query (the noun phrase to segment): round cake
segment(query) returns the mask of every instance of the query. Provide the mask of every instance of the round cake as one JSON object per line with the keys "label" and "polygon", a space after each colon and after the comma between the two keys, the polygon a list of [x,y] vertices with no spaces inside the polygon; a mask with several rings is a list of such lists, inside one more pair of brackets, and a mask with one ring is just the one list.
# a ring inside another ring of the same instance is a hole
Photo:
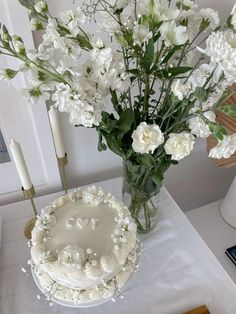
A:
{"label": "round cake", "polygon": [[109,193],[105,193],[100,187],[92,186],[69,193],[55,200],[49,205],[42,209],[32,232],[32,245],[31,249],[32,269],[43,292],[55,300],[69,301],[75,304],[87,303],[104,298],[115,296],[125,284],[136,267],[138,248],[136,233],[136,226],[127,208],[122,203]]}

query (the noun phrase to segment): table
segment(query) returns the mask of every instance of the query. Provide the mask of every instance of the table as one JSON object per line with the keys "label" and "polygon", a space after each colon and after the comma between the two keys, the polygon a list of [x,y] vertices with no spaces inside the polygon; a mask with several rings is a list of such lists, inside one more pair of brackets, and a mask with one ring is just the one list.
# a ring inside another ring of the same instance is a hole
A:
{"label": "table", "polygon": [[[2,232],[2,247],[0,253],[0,314],[7,314],[65,314],[69,313],[90,314],[142,314],[146,313],[153,314],[179,314],[205,303],[213,314],[231,314],[236,313],[236,287],[228,275],[167,191],[163,188],[161,192],[160,203],[159,221],[156,228],[148,234],[142,237],[143,246],[139,269],[124,292],[125,299],[119,299],[116,303],[108,302],[95,308],[83,309],[74,309],[66,308],[56,305],[49,307],[45,301],[37,299],[38,290],[31,276],[27,277],[20,269],[25,266],[30,256],[26,241],[22,232],[23,228],[31,213],[30,204],[26,201],[0,207],[0,215],[3,219]],[[99,185],[121,197],[121,178],[100,182]],[[36,204],[38,208],[43,207],[61,193],[57,193],[36,198]]]}
{"label": "table", "polygon": [[220,213],[220,207],[222,200],[220,200],[195,209],[194,209],[185,213],[188,218],[198,232],[219,261],[236,285],[236,267],[225,254],[225,250],[230,247],[236,245],[236,229],[229,225],[222,217]]}

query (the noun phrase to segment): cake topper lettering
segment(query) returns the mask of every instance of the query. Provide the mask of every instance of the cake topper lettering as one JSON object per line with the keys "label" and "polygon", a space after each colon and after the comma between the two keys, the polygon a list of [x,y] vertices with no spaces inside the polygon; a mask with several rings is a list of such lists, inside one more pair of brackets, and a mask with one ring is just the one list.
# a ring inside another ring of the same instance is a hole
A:
{"label": "cake topper lettering", "polygon": [[99,219],[97,218],[91,218],[71,217],[66,220],[66,226],[69,230],[70,229],[74,227],[78,227],[76,228],[83,229],[85,227],[89,227],[95,230],[99,221]]}

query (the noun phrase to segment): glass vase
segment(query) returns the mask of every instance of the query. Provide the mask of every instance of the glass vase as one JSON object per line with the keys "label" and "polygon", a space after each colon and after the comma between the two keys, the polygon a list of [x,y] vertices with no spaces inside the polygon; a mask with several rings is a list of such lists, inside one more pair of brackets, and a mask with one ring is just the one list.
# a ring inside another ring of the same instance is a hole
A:
{"label": "glass vase", "polygon": [[153,181],[153,176],[154,172],[158,167],[153,167],[148,168],[141,165],[135,163],[129,160],[125,160],[127,161],[123,161],[123,188],[122,186],[123,201],[130,211],[133,218],[137,226],[138,233],[146,233],[153,229],[156,225],[158,216],[159,194],[162,184],[162,179],[158,183]]}

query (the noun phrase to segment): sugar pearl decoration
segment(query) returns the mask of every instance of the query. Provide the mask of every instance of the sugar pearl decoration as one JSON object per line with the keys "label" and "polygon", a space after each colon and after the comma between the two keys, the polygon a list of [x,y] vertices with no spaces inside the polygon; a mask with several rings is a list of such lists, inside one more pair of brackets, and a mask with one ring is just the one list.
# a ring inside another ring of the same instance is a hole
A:
{"label": "sugar pearl decoration", "polygon": [[87,251],[86,249],[87,254],[91,255],[92,253],[93,252],[91,248],[87,248]]}

